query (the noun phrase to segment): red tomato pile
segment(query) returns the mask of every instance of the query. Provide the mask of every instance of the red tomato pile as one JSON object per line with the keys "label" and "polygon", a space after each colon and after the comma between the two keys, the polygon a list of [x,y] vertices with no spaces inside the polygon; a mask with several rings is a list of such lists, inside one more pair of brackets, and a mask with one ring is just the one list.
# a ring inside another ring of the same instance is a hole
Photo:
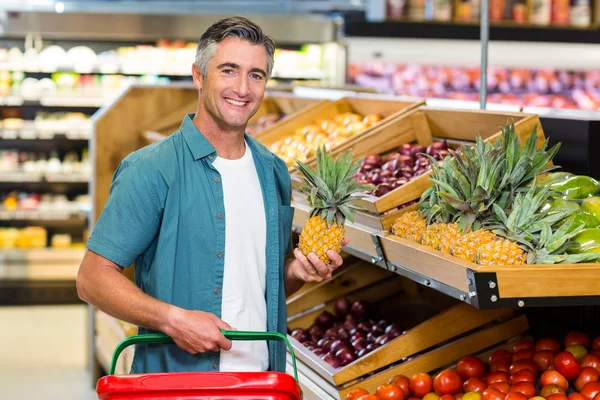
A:
{"label": "red tomato pile", "polygon": [[363,389],[355,389],[347,395],[346,400],[600,400],[600,336],[591,341],[589,336],[580,332],[571,332],[565,338],[563,345],[555,338],[544,338],[536,342],[525,340],[516,343],[511,351],[504,349],[495,350],[489,357],[487,366],[479,357],[469,356],[460,359],[454,369],[447,369],[440,372],[434,377],[426,373],[416,373],[411,378],[401,375],[394,376],[387,384],[380,385],[374,395]]}

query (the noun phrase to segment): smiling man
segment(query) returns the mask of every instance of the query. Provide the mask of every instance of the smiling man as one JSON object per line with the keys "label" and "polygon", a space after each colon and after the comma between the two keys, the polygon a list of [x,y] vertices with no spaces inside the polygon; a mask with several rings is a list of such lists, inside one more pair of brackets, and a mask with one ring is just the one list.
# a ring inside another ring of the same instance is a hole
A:
{"label": "smiling man", "polygon": [[[285,371],[285,348],[281,343],[245,342],[230,343],[219,331],[225,329],[286,332],[286,296],[296,291],[306,282],[321,282],[343,263],[340,255],[332,251],[327,252],[332,264],[326,265],[312,253],[306,259],[298,249],[291,253],[291,225],[294,211],[291,205],[291,181],[285,163],[245,133],[247,122],[259,109],[273,66],[274,42],[246,18],[236,17],[217,21],[201,37],[192,71],[195,86],[199,94],[197,112],[184,117],[180,128],[166,139],[130,154],[121,162],[114,175],[109,198],[87,243],[88,249],[79,269],[77,287],[81,298],[106,313],[139,326],[139,334],[160,331],[172,337],[177,345],[137,345],[131,373],[184,371]],[[135,285],[121,273],[133,263],[135,267]]]}

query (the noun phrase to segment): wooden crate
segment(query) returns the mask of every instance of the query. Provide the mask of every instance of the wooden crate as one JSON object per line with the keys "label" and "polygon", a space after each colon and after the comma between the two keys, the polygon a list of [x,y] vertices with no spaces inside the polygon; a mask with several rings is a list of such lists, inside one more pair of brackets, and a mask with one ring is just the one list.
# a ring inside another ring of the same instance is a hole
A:
{"label": "wooden crate", "polygon": [[[406,113],[419,106],[425,103],[420,100],[405,101],[401,100],[394,100],[387,98],[378,98],[374,96],[366,97],[354,96],[352,97],[344,97],[328,104],[302,113],[293,119],[280,124],[276,129],[269,129],[268,132],[263,132],[257,139],[262,143],[268,147],[280,140],[290,137],[295,134],[297,130],[323,119],[333,120],[336,115],[349,112],[357,113],[363,116],[370,114],[377,114],[381,115],[383,119],[377,124],[358,133],[348,139],[346,143],[350,143],[367,134],[372,131],[375,127],[383,125],[397,117]],[[311,163],[313,159],[308,159],[307,162]]]}
{"label": "wooden crate", "polygon": [[[478,133],[485,140],[496,141],[501,135],[501,130],[510,120],[514,121],[516,130],[524,142],[537,123],[540,145],[544,137],[539,117],[531,114],[503,112],[437,109],[428,107],[420,107],[375,128],[355,140],[333,150],[334,156],[350,148],[354,153],[356,159],[371,154],[383,154],[397,149],[401,144],[414,142],[425,145],[430,144],[433,139],[446,139],[450,142],[457,144],[474,141]],[[364,224],[375,229],[382,229],[386,219],[393,218],[393,213],[402,205],[420,198],[423,192],[432,185],[429,177],[430,171],[380,197],[368,196],[358,202],[366,208],[366,215],[357,217]],[[293,178],[294,189],[298,190],[300,182],[296,174]]]}
{"label": "wooden crate", "polygon": [[283,124],[296,118],[304,113],[321,107],[330,103],[331,101],[312,98],[307,98],[295,96],[291,93],[281,92],[266,92],[260,107],[255,114],[249,121],[248,125],[256,123],[260,118],[270,114],[276,114],[281,115],[281,119],[263,130],[257,132],[252,136],[258,139],[266,133],[277,128]]}
{"label": "wooden crate", "polygon": [[[297,328],[308,329],[320,313],[326,310],[333,314],[335,299],[345,297],[352,301],[365,300],[371,303],[378,315],[405,328],[407,332],[367,355],[344,367],[334,369],[302,344],[290,336],[297,358],[312,369],[342,392],[349,390],[344,385],[358,387],[363,380],[370,384],[382,384],[380,370],[388,368],[401,370],[424,368],[431,370],[449,363],[459,357],[475,352],[513,336],[523,330],[523,321],[514,322],[514,311],[510,309],[482,311],[373,265],[357,262],[331,282],[312,289],[288,300],[288,328],[292,331]],[[408,362],[407,357],[415,357]]]}

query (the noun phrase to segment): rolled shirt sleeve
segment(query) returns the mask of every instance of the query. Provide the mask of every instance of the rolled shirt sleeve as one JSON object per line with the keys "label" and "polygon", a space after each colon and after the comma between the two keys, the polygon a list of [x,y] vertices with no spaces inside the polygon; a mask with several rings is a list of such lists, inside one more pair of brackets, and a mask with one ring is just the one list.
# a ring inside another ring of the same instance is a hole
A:
{"label": "rolled shirt sleeve", "polygon": [[110,196],[95,226],[87,244],[88,249],[123,267],[129,267],[143,253],[157,236],[161,222],[167,190],[167,186],[159,169],[146,160],[142,159],[132,162],[124,160],[115,171],[110,189]]}

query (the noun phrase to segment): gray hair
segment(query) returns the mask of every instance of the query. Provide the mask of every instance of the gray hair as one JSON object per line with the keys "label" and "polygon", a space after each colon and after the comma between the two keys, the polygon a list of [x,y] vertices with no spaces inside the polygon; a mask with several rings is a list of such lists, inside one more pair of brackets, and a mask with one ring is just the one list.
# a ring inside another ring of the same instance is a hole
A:
{"label": "gray hair", "polygon": [[203,79],[207,78],[208,63],[215,53],[217,48],[218,43],[228,37],[235,37],[239,39],[248,41],[254,45],[263,45],[268,55],[267,74],[267,80],[271,75],[274,62],[274,58],[275,44],[272,38],[262,32],[260,27],[248,19],[240,16],[236,16],[219,20],[209,27],[201,37],[198,43],[194,63],[198,68],[202,75]]}

